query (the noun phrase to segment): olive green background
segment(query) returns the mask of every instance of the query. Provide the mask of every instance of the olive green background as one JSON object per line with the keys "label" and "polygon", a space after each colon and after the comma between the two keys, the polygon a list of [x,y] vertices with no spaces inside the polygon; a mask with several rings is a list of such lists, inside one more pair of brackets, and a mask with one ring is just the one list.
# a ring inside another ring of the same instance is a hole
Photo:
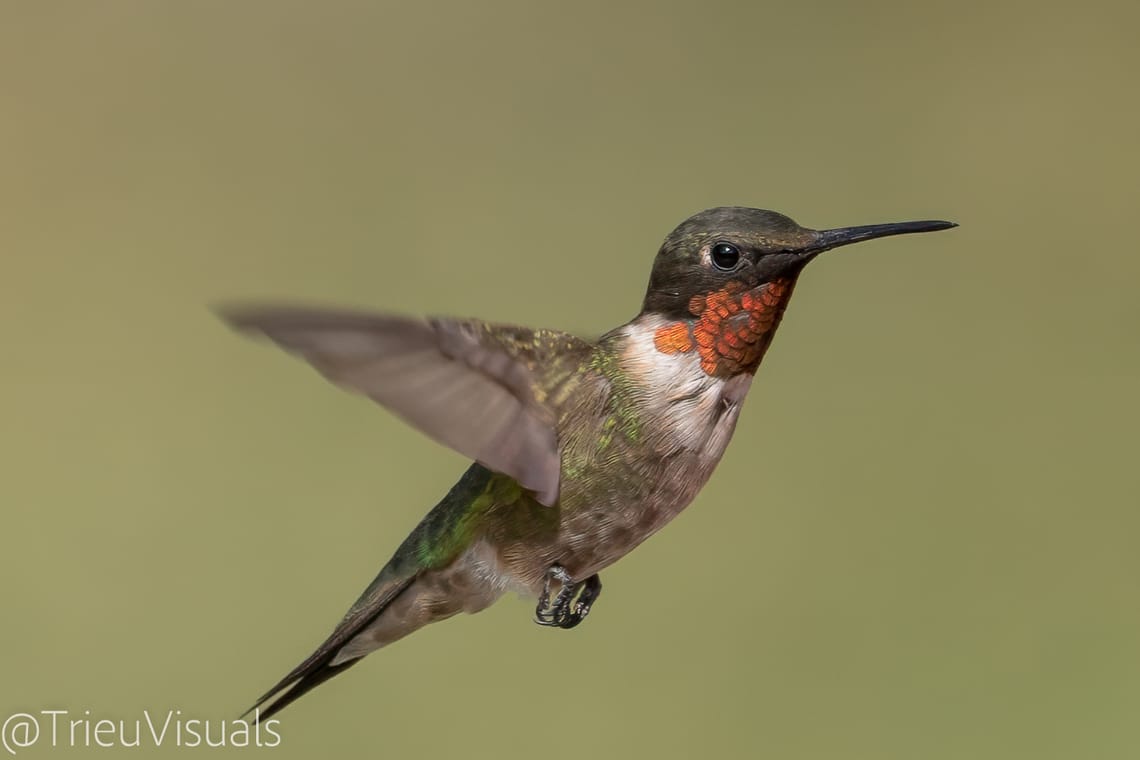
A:
{"label": "olive green background", "polygon": [[[1133,758],[1140,754],[1140,478],[1137,463],[1140,298],[1137,247],[1140,15],[1133,3],[953,2],[491,3],[215,2],[4,2],[0,7],[0,455],[0,714],[58,708],[119,720],[178,708],[184,719],[230,719],[318,643],[465,462],[279,352],[230,334],[208,310],[217,300],[272,298],[471,316],[598,334],[635,314],[659,240],[687,214],[721,203],[775,208],[814,228],[932,217],[961,222],[952,232],[879,241],[829,254],[807,270],[721,467],[688,513],[611,570],[589,623],[567,634],[531,624],[532,601],[508,597],[487,613],[434,626],[376,655],[283,713],[279,748],[131,750],[137,756],[608,758]],[[38,747],[20,757],[81,756],[95,750]]]}

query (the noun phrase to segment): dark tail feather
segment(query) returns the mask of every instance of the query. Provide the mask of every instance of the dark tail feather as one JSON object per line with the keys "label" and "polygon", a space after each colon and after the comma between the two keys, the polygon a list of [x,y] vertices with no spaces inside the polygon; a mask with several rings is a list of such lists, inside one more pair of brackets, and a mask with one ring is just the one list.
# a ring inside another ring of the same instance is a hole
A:
{"label": "dark tail feather", "polygon": [[259,721],[265,721],[314,688],[360,661],[361,657],[334,666],[328,665],[319,666],[299,678],[285,691],[268,705],[262,708],[269,697],[277,691],[271,691],[260,699],[245,714],[258,710],[257,716]]}
{"label": "dark tail feather", "polygon": [[[243,718],[262,706],[287,687],[291,687],[287,693],[293,693],[302,682],[311,681],[311,685],[295,695],[289,702],[299,697],[303,691],[308,691],[347,667],[356,660],[334,667],[328,666],[336,654],[336,649],[326,643],[263,694],[242,714]],[[325,675],[318,677],[323,671],[332,671]],[[267,713],[263,712],[260,717],[267,718]],[[283,708],[283,703],[273,711]]]}
{"label": "dark tail feather", "polygon": [[[384,571],[352,608],[333,633],[318,649],[266,692],[248,709],[242,714],[242,718],[265,706],[258,714],[260,720],[267,719],[312,689],[356,663],[363,658],[357,658],[334,665],[330,664],[344,645],[380,615],[393,600],[409,587],[415,577],[411,576],[394,579],[388,583],[383,583]],[[266,706],[271,697],[280,693],[278,697]]]}

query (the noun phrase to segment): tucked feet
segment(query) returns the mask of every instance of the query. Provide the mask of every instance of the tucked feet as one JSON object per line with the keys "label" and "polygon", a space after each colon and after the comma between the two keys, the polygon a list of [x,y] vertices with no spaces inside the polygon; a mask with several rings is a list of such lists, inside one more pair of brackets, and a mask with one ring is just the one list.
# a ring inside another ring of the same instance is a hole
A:
{"label": "tucked feet", "polygon": [[[588,614],[594,602],[600,594],[602,584],[597,573],[582,581],[574,581],[566,570],[561,565],[554,565],[547,572],[536,609],[535,620],[540,625],[570,629],[582,622]],[[557,594],[551,601],[551,581],[556,581],[561,585]]]}

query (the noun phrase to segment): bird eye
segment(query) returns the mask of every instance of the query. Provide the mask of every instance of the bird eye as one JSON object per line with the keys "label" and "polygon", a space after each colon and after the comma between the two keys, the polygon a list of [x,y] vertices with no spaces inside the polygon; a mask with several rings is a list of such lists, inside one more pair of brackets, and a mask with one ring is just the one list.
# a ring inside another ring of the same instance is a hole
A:
{"label": "bird eye", "polygon": [[714,245],[711,250],[710,257],[714,266],[721,270],[731,270],[735,268],[740,258],[740,251],[736,246],[731,244],[722,242]]}

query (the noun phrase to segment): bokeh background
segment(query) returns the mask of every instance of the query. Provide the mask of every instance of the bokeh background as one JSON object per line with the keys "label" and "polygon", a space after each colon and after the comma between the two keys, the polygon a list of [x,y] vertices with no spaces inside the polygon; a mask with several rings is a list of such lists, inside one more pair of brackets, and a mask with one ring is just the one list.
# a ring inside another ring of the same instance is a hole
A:
{"label": "bokeh background", "polygon": [[[952,2],[490,3],[5,2],[0,10],[0,455],[0,713],[61,709],[120,720],[177,708],[185,719],[230,719],[317,644],[466,462],[277,351],[230,335],[208,310],[217,300],[273,298],[493,319],[598,334],[635,314],[659,240],[690,212],[725,203],[775,208],[815,227],[937,217],[961,222],[953,232],[877,242],[829,255],[807,270],[722,466],[689,512],[605,574],[606,592],[587,625],[567,634],[531,624],[532,602],[509,597],[487,613],[439,624],[375,656],[283,713],[276,758],[371,757],[1135,758],[1140,752],[1140,478],[1137,467],[1140,312],[1136,209],[1140,194],[1139,12],[1133,3]],[[196,750],[234,758],[254,749]]]}

